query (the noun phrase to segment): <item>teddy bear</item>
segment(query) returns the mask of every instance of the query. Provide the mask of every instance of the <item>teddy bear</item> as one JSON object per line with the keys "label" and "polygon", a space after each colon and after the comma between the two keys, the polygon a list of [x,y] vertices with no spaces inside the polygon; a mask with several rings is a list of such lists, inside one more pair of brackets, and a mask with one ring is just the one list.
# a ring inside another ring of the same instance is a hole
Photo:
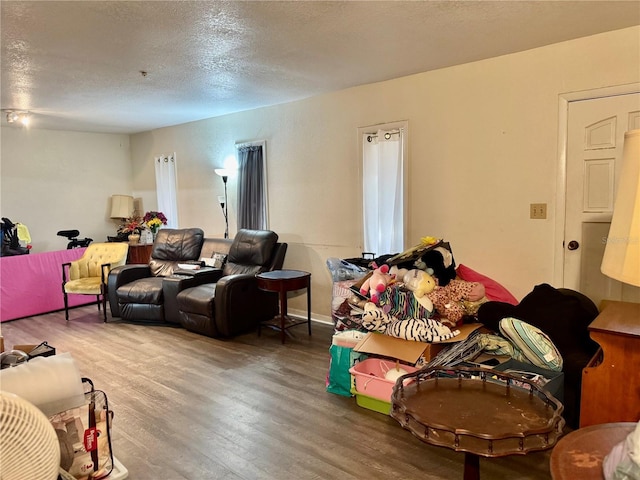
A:
{"label": "teddy bear", "polygon": [[438,286],[431,292],[428,295],[441,318],[441,322],[455,326],[462,322],[464,316],[468,314],[465,302],[476,302],[482,299],[485,295],[485,288],[480,282],[470,282],[458,279],[452,279],[446,286],[442,287]]}
{"label": "teddy bear", "polygon": [[436,280],[429,271],[415,269],[409,271],[404,278],[404,286],[412,291],[418,301],[423,304],[429,301],[445,323],[456,326],[467,313],[464,301],[476,302],[482,299],[485,294],[484,286],[477,282],[469,282],[457,279],[450,280],[446,286],[439,286]]}
{"label": "teddy bear", "polygon": [[379,298],[379,294],[385,291],[388,284],[394,279],[389,273],[389,265],[384,264],[379,267],[376,266],[375,270],[372,271],[371,275],[367,278],[365,280],[360,288],[360,294],[364,296],[369,295],[370,301],[377,305]]}

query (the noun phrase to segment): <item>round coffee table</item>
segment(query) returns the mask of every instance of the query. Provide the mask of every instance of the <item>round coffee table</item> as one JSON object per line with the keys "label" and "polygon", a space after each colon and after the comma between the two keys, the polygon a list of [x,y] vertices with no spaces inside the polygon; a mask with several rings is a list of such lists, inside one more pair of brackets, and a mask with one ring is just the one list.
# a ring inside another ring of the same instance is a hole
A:
{"label": "round coffee table", "polygon": [[610,453],[614,446],[625,439],[636,427],[636,423],[622,422],[593,425],[573,431],[560,439],[551,454],[550,463],[551,475],[554,480],[571,480],[575,479],[586,480],[601,480],[603,476],[603,458]]}
{"label": "round coffee table", "polygon": [[[311,333],[311,274],[305,271],[293,270],[277,270],[273,271],[256,274],[258,286],[261,290],[279,293],[280,309],[280,317],[263,322],[258,327],[258,334],[260,335],[262,325],[281,331],[281,342],[285,344],[285,339],[288,329],[301,324],[307,323],[309,336]],[[307,297],[307,320],[301,320],[293,319],[287,315],[287,293],[291,291],[299,290],[306,289]]]}
{"label": "round coffee table", "polygon": [[391,416],[420,440],[433,445],[441,446],[465,453],[464,480],[479,480],[479,456],[496,457],[525,453],[552,448],[563,431],[564,421],[561,416],[563,406],[558,400],[531,382],[511,374],[491,370],[462,367],[436,367],[426,368],[404,376],[397,380],[393,390]]}

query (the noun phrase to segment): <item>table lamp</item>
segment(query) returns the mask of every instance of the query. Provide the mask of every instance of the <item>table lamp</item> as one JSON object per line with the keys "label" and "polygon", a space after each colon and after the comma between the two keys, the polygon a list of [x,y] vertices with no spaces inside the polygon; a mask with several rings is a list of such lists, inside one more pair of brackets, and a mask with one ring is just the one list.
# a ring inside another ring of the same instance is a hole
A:
{"label": "table lamp", "polygon": [[613,215],[601,266],[601,272],[609,277],[630,285],[640,286],[640,128],[625,133],[620,179],[615,201]]}
{"label": "table lamp", "polygon": [[134,208],[134,200],[132,196],[126,195],[112,195],[111,200],[111,210],[110,219],[116,219],[123,220],[130,217],[132,215]]}

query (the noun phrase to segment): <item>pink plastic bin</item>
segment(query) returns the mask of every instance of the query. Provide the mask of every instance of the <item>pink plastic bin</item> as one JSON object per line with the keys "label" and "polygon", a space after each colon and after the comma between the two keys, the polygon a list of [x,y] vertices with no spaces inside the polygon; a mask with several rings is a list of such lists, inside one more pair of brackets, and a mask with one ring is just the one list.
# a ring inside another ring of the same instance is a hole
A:
{"label": "pink plastic bin", "polygon": [[[357,363],[349,370],[355,379],[355,388],[357,392],[388,402],[390,401],[393,388],[395,381],[385,379],[386,372],[396,368],[397,363],[377,358],[369,358],[365,360]],[[398,365],[408,373],[412,373],[418,370],[417,368],[402,364]]]}

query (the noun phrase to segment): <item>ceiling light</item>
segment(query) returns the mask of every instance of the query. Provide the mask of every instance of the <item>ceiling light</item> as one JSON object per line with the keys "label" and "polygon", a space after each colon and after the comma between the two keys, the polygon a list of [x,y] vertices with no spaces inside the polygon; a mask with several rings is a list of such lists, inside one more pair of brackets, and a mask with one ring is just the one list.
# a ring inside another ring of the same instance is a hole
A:
{"label": "ceiling light", "polygon": [[25,111],[5,110],[7,123],[11,124],[18,123],[22,124],[24,126],[28,126],[30,118],[29,112]]}

